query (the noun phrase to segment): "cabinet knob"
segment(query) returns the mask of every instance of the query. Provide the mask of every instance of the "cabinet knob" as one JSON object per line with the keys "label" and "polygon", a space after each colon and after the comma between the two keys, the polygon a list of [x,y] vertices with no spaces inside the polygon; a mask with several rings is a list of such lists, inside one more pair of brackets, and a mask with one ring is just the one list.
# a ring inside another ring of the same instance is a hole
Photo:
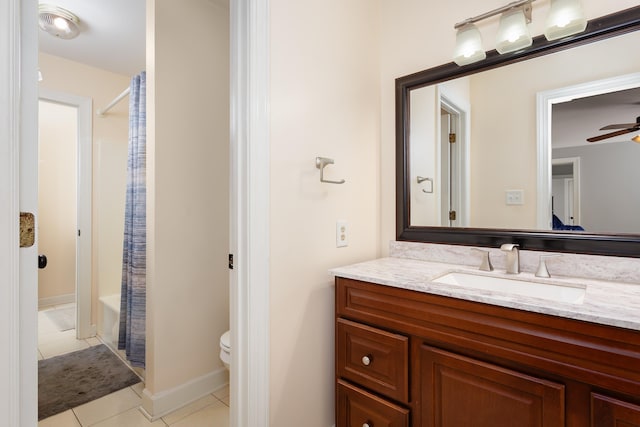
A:
{"label": "cabinet knob", "polygon": [[[363,365],[368,366],[369,366],[372,360],[371,356],[370,355],[366,355],[362,357],[362,361]],[[364,425],[362,426],[364,427]]]}
{"label": "cabinet knob", "polygon": [[370,422],[366,422],[361,426],[364,427],[373,427],[372,424],[368,423]]}

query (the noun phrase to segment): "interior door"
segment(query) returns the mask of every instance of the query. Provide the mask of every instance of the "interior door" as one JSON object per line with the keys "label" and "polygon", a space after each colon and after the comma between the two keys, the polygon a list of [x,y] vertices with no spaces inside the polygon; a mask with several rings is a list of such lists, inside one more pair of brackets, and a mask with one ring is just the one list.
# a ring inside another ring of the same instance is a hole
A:
{"label": "interior door", "polygon": [[[75,183],[68,183],[63,192],[67,218],[60,218],[63,227],[69,228],[62,237],[56,238],[52,248],[43,247],[40,252],[51,255],[55,250],[57,242],[68,241],[67,246],[75,246],[75,252],[69,255],[74,257],[75,266],[74,277],[70,278],[76,285],[71,292],[75,294],[76,308],[76,337],[81,340],[95,335],[95,326],[91,321],[92,233],[92,144],[92,99],[50,90],[40,89],[39,94],[41,102],[55,108],[61,119],[67,116],[67,126],[61,129],[56,129],[55,117],[48,121],[55,120],[42,132],[53,132],[59,136],[63,132],[68,133],[67,139],[74,139],[73,153],[68,147],[68,157],[57,161],[66,163],[67,168],[75,172]],[[60,259],[50,259],[49,269],[57,269]],[[43,224],[41,231],[45,240],[41,242],[46,246],[47,225]],[[42,193],[48,191],[44,188],[39,190],[40,198],[47,195]],[[75,115],[74,125],[70,123],[69,114]],[[39,140],[47,139],[50,135],[42,134]],[[41,127],[46,117],[42,116],[39,121]],[[39,168],[45,167],[45,163],[39,162]],[[71,262],[67,256],[67,265]],[[43,283],[43,287],[48,285]]]}

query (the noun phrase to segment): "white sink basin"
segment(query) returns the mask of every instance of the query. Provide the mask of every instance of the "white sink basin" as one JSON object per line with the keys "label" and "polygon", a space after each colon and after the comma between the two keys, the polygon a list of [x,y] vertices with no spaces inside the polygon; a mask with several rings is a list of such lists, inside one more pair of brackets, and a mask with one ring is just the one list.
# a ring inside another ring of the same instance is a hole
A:
{"label": "white sink basin", "polygon": [[444,275],[433,280],[433,282],[458,286],[469,288],[493,291],[505,294],[512,294],[549,300],[568,303],[581,304],[584,299],[586,288],[575,285],[537,282],[518,279],[460,272],[452,272]]}

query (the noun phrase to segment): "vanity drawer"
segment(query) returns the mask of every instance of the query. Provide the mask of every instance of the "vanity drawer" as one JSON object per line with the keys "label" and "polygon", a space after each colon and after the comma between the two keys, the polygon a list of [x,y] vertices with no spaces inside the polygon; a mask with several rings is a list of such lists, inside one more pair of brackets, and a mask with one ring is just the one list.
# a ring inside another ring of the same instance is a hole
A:
{"label": "vanity drawer", "polygon": [[392,333],[344,319],[338,318],[337,323],[336,340],[337,353],[336,368],[338,377],[345,378],[383,395],[401,402],[408,402],[408,355],[409,341],[408,337]]}
{"label": "vanity drawer", "polygon": [[337,380],[337,412],[336,427],[409,427],[409,410],[394,404],[369,393],[341,380]]}

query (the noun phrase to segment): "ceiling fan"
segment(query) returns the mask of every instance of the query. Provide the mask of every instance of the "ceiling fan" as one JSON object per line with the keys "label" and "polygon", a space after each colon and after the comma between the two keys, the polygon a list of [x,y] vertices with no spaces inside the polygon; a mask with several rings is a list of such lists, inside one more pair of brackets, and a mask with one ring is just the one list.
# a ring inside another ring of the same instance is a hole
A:
{"label": "ceiling fan", "polygon": [[[609,130],[618,129],[618,130],[608,133],[601,135],[588,138],[587,139],[588,142],[596,142],[605,139],[637,131],[640,131],[640,117],[637,117],[635,123],[612,124],[600,128],[600,130]],[[633,137],[632,140],[639,143],[640,143],[640,135]]]}

